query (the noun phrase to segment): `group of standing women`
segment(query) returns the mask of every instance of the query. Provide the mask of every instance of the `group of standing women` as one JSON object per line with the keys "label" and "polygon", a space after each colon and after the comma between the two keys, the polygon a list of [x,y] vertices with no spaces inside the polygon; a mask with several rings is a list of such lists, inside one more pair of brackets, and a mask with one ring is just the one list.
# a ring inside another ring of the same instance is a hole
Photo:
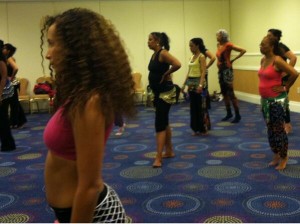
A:
{"label": "group of standing women", "polygon": [[[173,149],[171,138],[172,134],[169,124],[169,113],[172,101],[176,96],[176,93],[171,74],[179,69],[181,65],[177,59],[169,53],[169,37],[164,33],[154,32],[149,35],[148,43],[148,47],[154,51],[148,66],[149,72],[149,85],[154,93],[155,119],[156,143],[157,154],[152,167],[157,168],[162,167],[162,158],[171,158],[175,156]],[[208,87],[208,69],[214,62],[216,58],[205,46],[202,38],[194,38],[190,40],[189,45],[192,55],[189,61],[189,68],[183,85],[180,91],[184,92],[186,85],[188,88],[190,103],[190,126],[193,131],[193,135],[206,135],[211,127],[208,109],[209,96]],[[233,89],[233,80],[232,63],[247,51],[229,42],[228,34],[224,29],[217,32],[218,49],[216,54],[218,59],[219,76],[219,80],[227,111],[227,115],[221,120],[225,121],[229,119],[233,116],[230,107],[230,100],[235,110],[235,117],[231,123],[238,123],[241,118],[236,98]],[[229,59],[232,50],[240,52],[233,60]],[[209,58],[208,64],[205,60]],[[162,153],[165,148],[165,154]]]}
{"label": "group of standing women", "polygon": [[[259,71],[259,92],[261,96],[262,108],[263,115],[268,129],[268,138],[271,149],[274,153],[274,158],[269,164],[270,166],[277,165],[276,170],[281,170],[285,168],[288,160],[287,153],[288,146],[287,131],[290,120],[288,101],[288,91],[297,78],[298,74],[294,67],[296,61],[289,49],[284,45],[279,43],[281,32],[277,38],[271,35],[275,29],[270,29],[267,36],[262,41],[260,47],[261,52],[264,56],[261,62],[261,67]],[[149,48],[154,51],[148,66],[149,72],[149,85],[154,93],[156,144],[157,155],[152,167],[157,168],[162,167],[162,158],[171,158],[175,156],[173,149],[171,138],[172,134],[169,124],[169,113],[172,102],[170,100],[174,95],[174,87],[171,74],[179,69],[181,65],[179,61],[169,53],[169,39],[165,33],[154,32],[149,35],[148,44]],[[201,38],[192,38],[189,43],[192,54],[188,64],[189,68],[181,90],[183,93],[187,85],[190,99],[190,126],[193,131],[193,135],[206,135],[210,127],[210,122],[208,110],[207,100],[209,96],[207,79],[208,73],[208,68],[215,62],[215,57],[205,46]],[[241,119],[237,98],[234,92],[233,83],[234,77],[232,63],[246,53],[246,50],[232,43],[226,30],[221,29],[216,33],[217,45],[217,52],[216,52],[218,71],[218,77],[221,91],[224,101],[226,110],[226,114],[222,121],[226,121],[233,117],[232,123],[238,123]],[[232,50],[239,53],[231,60],[231,54]],[[234,109],[234,118],[231,108],[231,103]],[[287,59],[291,60],[289,64],[285,61]],[[210,58],[207,64],[206,58]]]}

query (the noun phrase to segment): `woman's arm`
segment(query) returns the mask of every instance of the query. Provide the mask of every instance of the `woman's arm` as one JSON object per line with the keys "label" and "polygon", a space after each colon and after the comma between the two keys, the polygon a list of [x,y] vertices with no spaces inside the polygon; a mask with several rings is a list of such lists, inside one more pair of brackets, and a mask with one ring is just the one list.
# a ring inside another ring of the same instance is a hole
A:
{"label": "woman's arm", "polygon": [[201,74],[200,75],[200,81],[197,91],[200,92],[201,92],[204,87],[205,76],[206,72],[206,64],[205,57],[201,54],[200,58],[199,56],[200,70]]}
{"label": "woman's arm", "polygon": [[293,69],[295,68],[283,60],[280,56],[276,56],[274,62],[275,68],[278,70],[283,72],[284,73],[289,74],[288,79],[285,85],[286,86],[279,86],[273,87],[273,90],[277,92],[281,92],[288,91],[290,88],[294,83],[298,77],[299,74],[298,74],[297,70]]}
{"label": "woman's arm", "polygon": [[18,71],[18,67],[13,57],[11,57],[7,59],[7,61],[8,65],[12,67],[13,71],[12,73],[11,80],[12,81],[14,80],[16,75]]}
{"label": "woman's arm", "polygon": [[0,61],[0,75],[1,79],[0,84],[0,103],[2,99],[2,96],[3,90],[6,84],[7,76],[7,67],[5,63],[3,62],[5,61]]}
{"label": "woman's arm", "polygon": [[286,52],[285,52],[284,56],[289,59],[289,64],[294,67],[297,61],[297,57],[292,51],[288,51]]}
{"label": "woman's arm", "polygon": [[181,67],[181,64],[177,58],[176,58],[172,55],[166,50],[162,50],[159,57],[159,61],[162,62],[168,63],[170,66],[169,70],[165,72],[161,81],[162,82],[164,80],[168,80],[171,74],[176,71]]}
{"label": "woman's arm", "polygon": [[239,52],[239,53],[235,58],[230,61],[231,63],[231,64],[236,60],[241,57],[246,53],[246,50],[238,46],[234,45],[232,46],[232,50]]}
{"label": "woman's arm", "polygon": [[211,52],[207,50],[205,53],[206,56],[210,59],[206,66],[206,70],[207,69],[213,64],[216,59],[216,58]]}
{"label": "woman's arm", "polygon": [[78,184],[73,203],[71,222],[76,223],[83,222],[87,223],[92,222],[94,211],[98,198],[99,193],[103,190],[104,184],[101,176],[105,144],[105,132],[106,120],[99,108],[100,96],[92,96],[86,104],[83,113],[76,112],[72,120],[73,130],[76,149],[77,160],[76,160],[78,179]]}
{"label": "woman's arm", "polygon": [[186,76],[186,77],[183,83],[181,90],[182,94],[184,92],[186,84],[186,80],[187,81],[190,70],[190,68],[189,68],[187,73]]}

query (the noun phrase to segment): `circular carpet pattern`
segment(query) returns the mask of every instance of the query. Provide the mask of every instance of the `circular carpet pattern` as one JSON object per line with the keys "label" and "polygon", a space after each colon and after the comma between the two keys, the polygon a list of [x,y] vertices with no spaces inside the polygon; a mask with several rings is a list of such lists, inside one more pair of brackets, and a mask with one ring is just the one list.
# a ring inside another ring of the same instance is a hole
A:
{"label": "circular carpet pattern", "polygon": [[263,151],[270,150],[269,144],[264,142],[244,142],[246,143],[242,143],[238,145],[238,148],[242,150],[249,151]]}
{"label": "circular carpet pattern", "polygon": [[105,163],[103,164],[103,168],[104,170],[115,169],[121,166],[121,163],[118,163],[114,162],[116,163]]}
{"label": "circular carpet pattern", "polygon": [[229,143],[234,143],[241,142],[242,140],[240,137],[236,136],[232,137],[227,137],[221,138],[217,140],[218,142]]}
{"label": "circular carpet pattern", "polygon": [[32,164],[26,167],[27,170],[43,170],[45,168],[45,164],[43,163],[35,163],[37,164]]}
{"label": "circular carpet pattern", "polygon": [[251,191],[252,187],[249,184],[237,182],[226,182],[219,184],[215,185],[215,190],[221,193],[234,194],[241,194],[246,192]]}
{"label": "circular carpet pattern", "polygon": [[252,169],[263,169],[268,167],[269,166],[268,163],[256,161],[251,161],[253,162],[247,162],[243,164],[244,167]]}
{"label": "circular carpet pattern", "polygon": [[171,127],[175,127],[173,128],[178,127],[183,127],[188,125],[185,123],[181,123],[177,122],[179,123],[173,123],[172,122]]}
{"label": "circular carpet pattern", "polygon": [[138,160],[140,161],[135,161],[134,164],[137,165],[145,165],[143,166],[148,165],[150,164],[150,161],[146,160]]}
{"label": "circular carpet pattern", "polygon": [[180,170],[187,169],[193,167],[194,165],[193,163],[185,162],[175,162],[168,164],[168,167],[173,169]]}
{"label": "circular carpet pattern", "polygon": [[300,202],[298,199],[286,196],[280,195],[274,195],[270,194],[272,195],[263,195],[252,197],[244,202],[244,206],[252,212],[257,214],[259,215],[275,217],[281,217],[295,215],[300,213]]}
{"label": "circular carpet pattern", "polygon": [[31,137],[31,134],[25,133],[21,133],[14,135],[14,139],[17,140],[29,138]]}
{"label": "circular carpet pattern", "polygon": [[40,153],[27,153],[29,154],[24,154],[17,157],[17,159],[22,160],[30,160],[39,158],[43,155]]}
{"label": "circular carpet pattern", "polygon": [[129,192],[136,193],[151,193],[160,190],[162,188],[162,184],[154,182],[146,181],[144,182],[137,182],[132,184],[126,187]]}
{"label": "circular carpet pattern", "polygon": [[214,179],[222,179],[233,178],[238,176],[241,174],[241,170],[235,167],[227,166],[208,166],[198,170],[198,175],[202,176],[203,177]]}
{"label": "circular carpet pattern", "polygon": [[145,179],[146,178],[158,176],[162,173],[162,169],[158,168],[157,169],[153,169],[152,166],[139,166],[137,167],[131,167],[123,170],[120,174],[122,177],[129,178]]}
{"label": "circular carpet pattern", "polygon": [[4,194],[0,193],[0,209],[6,208],[13,204],[17,199],[17,197],[13,195],[8,194]]}
{"label": "circular carpet pattern", "polygon": [[183,156],[182,154],[180,158],[185,159],[193,159],[198,157],[194,154],[184,154]]}
{"label": "circular carpet pattern", "polygon": [[30,216],[26,214],[16,213],[11,213],[13,214],[9,214],[2,216],[0,216],[0,223],[26,223],[30,222]]}
{"label": "circular carpet pattern", "polygon": [[193,175],[186,173],[176,173],[172,174],[169,174],[165,176],[165,179],[171,182],[180,182],[189,181],[193,179]]}
{"label": "circular carpet pattern", "polygon": [[284,170],[280,171],[281,174],[285,176],[292,177],[290,178],[295,178],[299,179],[300,177],[300,165],[295,165],[289,166],[288,164]]}
{"label": "circular carpet pattern", "polygon": [[0,167],[4,167],[11,166],[15,165],[15,162],[2,162],[4,163],[0,163]]}
{"label": "circular carpet pattern", "polygon": [[255,174],[251,174],[246,177],[250,180],[260,182],[268,182],[273,181],[278,178],[277,177],[275,174],[269,173],[253,173]]}
{"label": "circular carpet pattern", "polygon": [[220,151],[213,152],[210,154],[214,157],[221,158],[227,158],[236,156],[236,152],[227,150],[224,150]]}
{"label": "circular carpet pattern", "polygon": [[28,151],[32,148],[28,146],[26,146],[18,145],[16,149],[16,150],[9,152],[1,152],[0,150],[1,155],[2,153],[5,154],[10,154],[23,153]]}
{"label": "circular carpet pattern", "polygon": [[223,163],[222,160],[208,160],[207,159],[206,164],[211,165],[219,165]]}
{"label": "circular carpet pattern", "polygon": [[260,153],[253,153],[255,154],[251,154],[250,157],[256,159],[261,159],[266,158],[266,154]]}
{"label": "circular carpet pattern", "polygon": [[215,206],[222,207],[232,206],[234,204],[234,200],[226,198],[219,198],[214,200],[213,201],[212,199],[211,204]]}
{"label": "circular carpet pattern", "polygon": [[300,150],[299,149],[297,150],[289,149],[288,152],[289,157],[300,157]]}
{"label": "circular carpet pattern", "polygon": [[185,184],[180,187],[180,189],[181,189],[186,192],[195,193],[203,191],[208,189],[209,186],[204,184],[198,183],[187,183],[189,184]]}
{"label": "circular carpet pattern", "polygon": [[296,190],[297,190],[298,187],[294,184],[288,183],[280,183],[278,184],[274,184],[276,185],[272,186],[274,190],[276,190],[284,192],[292,192]]}
{"label": "circular carpet pattern", "polygon": [[210,217],[203,221],[205,222],[202,223],[243,223],[243,221],[241,219],[237,218],[238,217],[223,215],[225,216],[214,216]]}
{"label": "circular carpet pattern", "polygon": [[144,209],[149,212],[158,215],[168,216],[171,215],[186,215],[189,213],[195,212],[196,211],[200,211],[204,206],[204,201],[198,198],[187,195],[179,194],[170,194],[168,195],[163,195],[152,198],[144,203]]}
{"label": "circular carpet pattern", "polygon": [[177,146],[175,148],[176,151],[193,152],[203,151],[208,149],[208,145],[207,144],[199,143],[183,143],[185,144],[180,144]]}
{"label": "circular carpet pattern", "polygon": [[17,169],[12,167],[0,167],[0,177],[5,177],[13,174],[16,173]]}
{"label": "circular carpet pattern", "polygon": [[115,147],[114,147],[113,151],[117,152],[130,153],[144,151],[147,147],[146,145],[142,144],[122,144],[124,145],[119,145]]}
{"label": "circular carpet pattern", "polygon": [[33,174],[27,173],[26,174],[22,174],[16,175],[10,177],[9,180],[13,182],[23,182],[32,181],[37,178],[37,174]]}
{"label": "circular carpet pattern", "polygon": [[215,136],[219,137],[230,136],[236,135],[236,131],[232,130],[210,130],[209,133],[209,135]]}
{"label": "circular carpet pattern", "polygon": [[36,184],[31,184],[27,183],[29,184],[20,184],[16,186],[14,186],[14,189],[17,191],[27,191],[32,190],[38,187],[37,186]]}

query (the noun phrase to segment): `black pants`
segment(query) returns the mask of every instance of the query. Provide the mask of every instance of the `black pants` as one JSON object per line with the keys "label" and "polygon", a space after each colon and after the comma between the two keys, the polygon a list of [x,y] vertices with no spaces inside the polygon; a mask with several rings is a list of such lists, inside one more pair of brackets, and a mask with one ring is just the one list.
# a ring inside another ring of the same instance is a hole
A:
{"label": "black pants", "polygon": [[16,147],[14,139],[11,132],[9,119],[8,112],[8,107],[12,98],[8,98],[4,100],[3,100],[1,104],[0,105],[0,133],[1,147],[1,151],[10,151],[16,149]]}
{"label": "black pants", "polygon": [[191,129],[195,132],[205,133],[207,131],[205,127],[204,120],[204,113],[206,112],[204,108],[203,107],[203,103],[207,103],[202,100],[205,99],[206,101],[206,98],[202,97],[201,93],[198,93],[194,91],[189,91],[190,101],[190,114],[191,118],[190,121],[190,125]]}
{"label": "black pants", "polygon": [[18,96],[18,86],[15,85],[14,88],[14,94],[11,99],[9,104],[10,108],[10,125],[16,127],[17,127],[21,126],[27,122],[27,120],[23,109],[19,101]]}
{"label": "black pants", "polygon": [[156,96],[155,103],[155,130],[156,132],[160,132],[166,130],[166,129],[169,124],[169,113],[171,106],[171,104],[167,103],[161,99],[157,97]]}

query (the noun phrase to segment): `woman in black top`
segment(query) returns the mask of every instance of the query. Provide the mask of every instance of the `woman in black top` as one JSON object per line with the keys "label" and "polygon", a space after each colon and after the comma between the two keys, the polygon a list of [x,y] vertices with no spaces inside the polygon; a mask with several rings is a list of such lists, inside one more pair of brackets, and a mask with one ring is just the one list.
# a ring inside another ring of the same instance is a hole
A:
{"label": "woman in black top", "polygon": [[[7,75],[7,71],[6,60],[2,53],[3,45],[3,41],[0,40],[0,133],[1,147],[1,151],[11,151],[16,149],[15,142],[10,129],[9,119],[8,112],[8,106],[9,104],[11,99],[6,92],[5,88],[8,86],[9,82]],[[9,94],[9,96],[13,96],[11,95]]]}
{"label": "woman in black top", "polygon": [[[280,42],[282,34],[282,31],[277,29],[269,29],[267,35],[273,37],[275,37],[279,42],[279,50],[278,52],[274,52],[276,53],[283,59],[289,62],[287,63],[294,67],[297,61],[297,57],[286,45],[281,42]],[[290,117],[290,113],[289,104],[287,104],[287,107],[285,113],[285,130],[287,134],[291,132],[292,132],[292,127]],[[287,81],[289,77],[289,74],[285,74],[282,79],[282,85],[285,86]]]}
{"label": "woman in black top", "polygon": [[[148,81],[149,79],[149,85],[152,90],[154,94],[155,118],[156,144],[157,155],[153,164],[153,168],[158,168],[162,166],[162,158],[170,158],[175,156],[171,140],[172,134],[171,129],[169,125],[169,112],[171,104],[175,102],[179,92],[173,83],[172,80],[171,74],[176,71],[181,67],[181,63],[173,56],[169,52],[170,47],[169,44],[169,40],[168,36],[164,33],[157,32],[153,32],[149,35],[148,42],[148,47],[154,51],[148,66],[149,74]],[[165,152],[163,156],[162,154],[164,149],[165,147]]]}
{"label": "woman in black top", "polygon": [[18,67],[13,56],[14,55],[16,51],[16,47],[9,43],[5,43],[2,52],[7,59],[7,74],[12,83],[14,87],[14,94],[12,98],[9,107],[10,105],[10,124],[12,128],[22,128],[23,126],[27,121],[24,111],[19,101],[18,90],[19,92],[20,87],[20,83],[16,82],[16,75],[18,71]]}

